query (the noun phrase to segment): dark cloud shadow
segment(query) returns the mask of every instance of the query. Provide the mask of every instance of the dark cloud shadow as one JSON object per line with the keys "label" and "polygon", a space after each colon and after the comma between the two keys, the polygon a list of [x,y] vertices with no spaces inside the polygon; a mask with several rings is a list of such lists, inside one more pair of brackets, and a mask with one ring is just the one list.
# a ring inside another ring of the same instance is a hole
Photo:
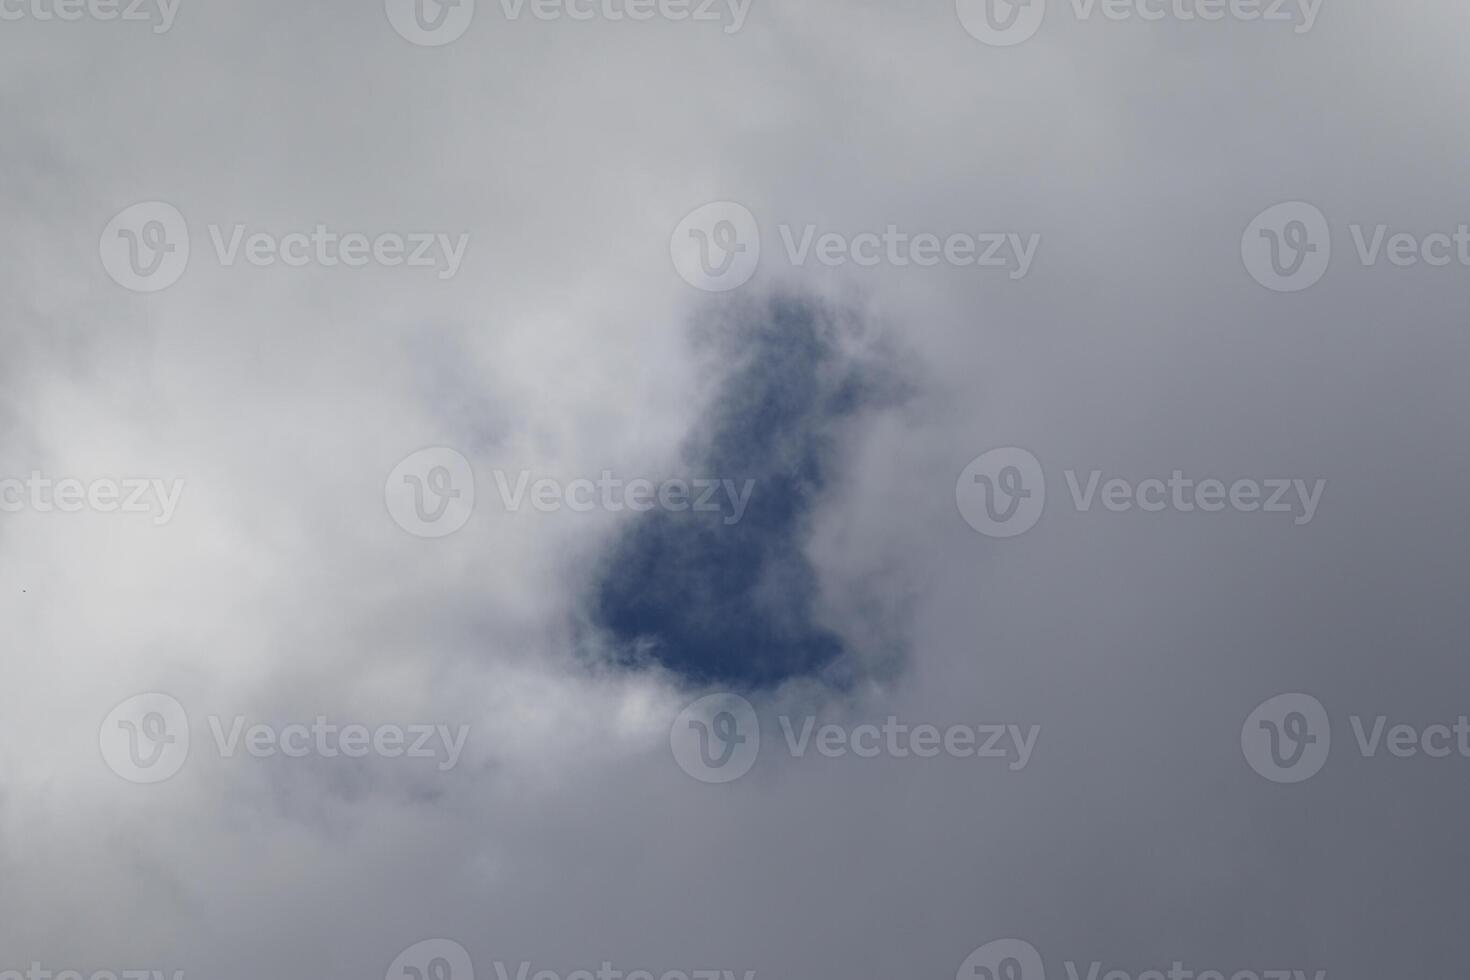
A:
{"label": "dark cloud shadow", "polygon": [[[718,684],[743,689],[770,688],[792,679],[818,676],[840,687],[855,674],[841,635],[817,616],[818,580],[805,551],[813,514],[843,471],[847,445],[870,412],[902,403],[908,392],[901,373],[859,315],[811,298],[789,294],[722,301],[703,312],[693,331],[700,353],[708,355],[714,394],[684,447],[681,478],[729,481],[716,496],[719,511],[657,509],[638,515],[618,538],[594,577],[588,619],[605,633],[614,663],[627,669],[659,665],[692,685]],[[748,485],[751,495],[738,520],[730,489]]]}

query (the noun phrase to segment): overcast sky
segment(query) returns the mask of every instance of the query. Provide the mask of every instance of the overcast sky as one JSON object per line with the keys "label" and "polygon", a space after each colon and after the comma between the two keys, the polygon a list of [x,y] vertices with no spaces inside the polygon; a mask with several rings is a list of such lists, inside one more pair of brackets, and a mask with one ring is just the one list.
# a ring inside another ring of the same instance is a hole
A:
{"label": "overcast sky", "polygon": [[1470,801],[1467,531],[1470,249],[1469,8],[1452,3],[1005,0],[479,3],[0,0],[0,969],[231,980],[513,980],[587,980],[577,970],[753,980],[1066,980],[1137,980],[1149,969],[1346,980],[1457,975],[1468,961],[1465,810]]}

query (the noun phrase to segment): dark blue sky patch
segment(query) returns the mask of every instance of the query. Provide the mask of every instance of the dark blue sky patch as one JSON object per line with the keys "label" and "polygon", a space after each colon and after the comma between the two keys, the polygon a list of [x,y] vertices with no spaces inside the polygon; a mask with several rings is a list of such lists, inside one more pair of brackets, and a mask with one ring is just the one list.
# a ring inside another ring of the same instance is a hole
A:
{"label": "dark blue sky patch", "polygon": [[840,636],[813,620],[818,581],[804,553],[812,513],[843,468],[843,445],[864,412],[900,401],[904,392],[893,370],[882,357],[852,353],[852,316],[806,298],[789,296],[733,301],[714,310],[695,333],[702,349],[713,354],[718,366],[716,394],[685,447],[682,476],[754,483],[746,511],[735,524],[727,495],[721,492],[719,512],[655,510],[638,516],[614,546],[594,584],[591,619],[611,636],[615,662],[630,667],[658,664],[694,685],[716,684],[753,690],[832,670],[846,655]]}

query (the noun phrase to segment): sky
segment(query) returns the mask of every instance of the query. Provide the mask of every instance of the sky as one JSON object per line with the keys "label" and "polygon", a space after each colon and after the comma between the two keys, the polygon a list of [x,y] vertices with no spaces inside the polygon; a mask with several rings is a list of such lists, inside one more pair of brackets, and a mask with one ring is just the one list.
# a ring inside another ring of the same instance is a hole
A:
{"label": "sky", "polygon": [[0,0],[0,943],[0,980],[309,978],[329,980],[1330,980],[1453,975],[1466,961],[1470,714],[1466,638],[1470,232],[1468,9],[1453,4],[1216,0],[849,0],[224,2],[220,0]]}

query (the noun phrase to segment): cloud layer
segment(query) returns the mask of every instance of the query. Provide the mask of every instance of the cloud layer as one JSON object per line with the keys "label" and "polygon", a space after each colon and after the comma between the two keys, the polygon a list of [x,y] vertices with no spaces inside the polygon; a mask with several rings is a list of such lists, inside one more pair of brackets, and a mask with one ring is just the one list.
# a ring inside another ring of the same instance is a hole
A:
{"label": "cloud layer", "polygon": [[[1450,973],[1466,960],[1462,758],[1389,752],[1390,728],[1454,723],[1465,710],[1466,268],[1360,260],[1352,227],[1424,238],[1469,223],[1463,6],[1323,4],[1309,33],[1269,21],[1087,18],[1053,0],[1035,37],[1008,49],[977,42],[950,4],[756,0],[738,33],[701,21],[513,18],[482,0],[462,38],[440,48],[405,41],[379,4],[182,4],[166,34],[127,20],[0,20],[0,479],[184,481],[171,521],[92,508],[0,514],[0,969],[186,970],[186,977],[372,979],[422,939],[455,939],[487,980],[496,969],[756,970],[757,979],[951,977],[977,946],[1011,936],[1036,946],[1052,979],[1099,969],[1326,970],[1328,979]],[[1265,513],[1078,508],[1065,473],[1138,484],[1153,478],[1327,481],[1309,525]],[[743,515],[507,506],[495,474],[568,484],[617,477],[757,480]],[[336,726],[470,726],[455,767],[413,757],[223,754],[210,723],[310,727],[319,716]],[[784,732],[814,725],[1040,726],[1025,769],[985,756],[795,752]],[[227,262],[212,241],[250,235],[469,235],[457,275],[411,265]],[[675,761],[672,726],[690,700],[721,684],[746,690],[760,724],[759,757],[738,781],[703,783]],[[722,302],[679,278],[670,233],[697,207],[738,201],[759,221],[763,252],[752,280]],[[976,533],[957,507],[958,477],[982,453],[1007,446],[1033,453],[1046,477],[1046,508],[1034,528],[1009,541]],[[1242,725],[1266,699],[1297,691],[1318,698],[1333,727],[1326,765],[1296,786],[1263,779],[1242,751]],[[132,293],[109,275],[98,238],[119,211],[152,200],[176,207],[191,234],[188,267],[167,290]],[[147,691],[176,698],[190,725],[189,755],[172,779],[148,786],[119,777],[98,749],[110,711]],[[1029,268],[821,261],[820,237],[885,233],[1041,236]],[[410,454],[443,446],[468,461],[477,495],[464,528],[439,540],[407,533],[385,503],[385,480]],[[1243,259],[1243,233],[1266,208],[1298,200],[1321,210],[1334,247],[1321,281],[1294,294],[1264,288]],[[1387,718],[1376,755],[1360,750],[1353,722]],[[813,250],[796,260],[782,242],[812,225]]]}

